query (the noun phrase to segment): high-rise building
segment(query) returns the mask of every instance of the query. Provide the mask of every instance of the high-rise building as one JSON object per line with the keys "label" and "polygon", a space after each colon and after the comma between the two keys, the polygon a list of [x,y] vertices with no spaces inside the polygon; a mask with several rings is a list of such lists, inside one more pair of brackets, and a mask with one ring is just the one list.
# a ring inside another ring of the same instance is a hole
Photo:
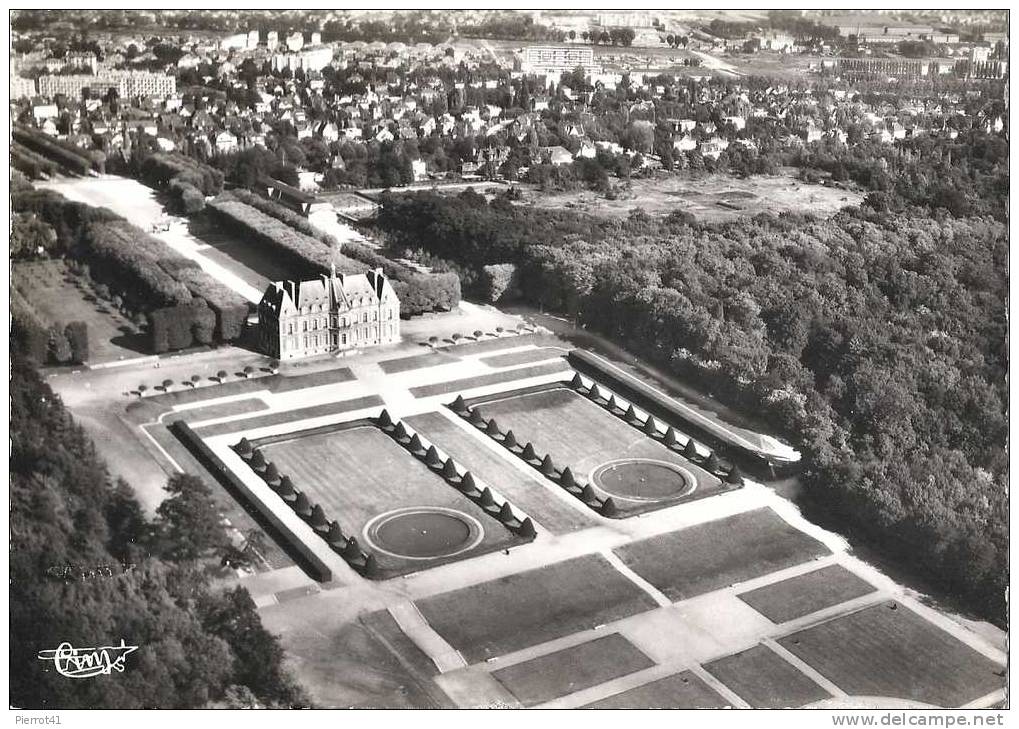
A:
{"label": "high-rise building", "polygon": [[572,71],[579,66],[589,73],[595,72],[597,68],[593,61],[593,49],[586,47],[566,47],[532,46],[524,49],[521,68],[526,73],[554,75]]}
{"label": "high-rise building", "polygon": [[20,76],[11,75],[10,80],[10,99],[29,98],[36,95],[36,85],[34,80]]}
{"label": "high-rise building", "polygon": [[165,74],[157,73],[126,71],[102,71],[94,75],[41,76],[38,81],[38,91],[41,96],[51,98],[59,94],[76,99],[81,98],[85,89],[89,89],[91,97],[103,97],[110,89],[114,89],[121,98],[130,98],[141,96],[163,97],[174,94],[176,90],[176,78]]}

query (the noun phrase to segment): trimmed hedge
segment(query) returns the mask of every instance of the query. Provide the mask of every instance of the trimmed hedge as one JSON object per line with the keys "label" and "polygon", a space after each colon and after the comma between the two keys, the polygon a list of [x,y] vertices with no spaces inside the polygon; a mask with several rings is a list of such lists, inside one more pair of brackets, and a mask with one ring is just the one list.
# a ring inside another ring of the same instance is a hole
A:
{"label": "trimmed hedge", "polygon": [[144,159],[141,165],[140,173],[141,179],[151,186],[158,187],[172,186],[175,181],[182,186],[189,186],[203,195],[216,195],[223,189],[223,172],[183,155],[170,153],[153,153]]}
{"label": "trimmed hedge", "polygon": [[215,314],[216,318],[215,338],[221,341],[235,341],[242,335],[249,312],[249,302],[239,294],[219,282],[200,268],[182,269],[177,275],[178,280],[186,286],[194,296],[203,298]]}
{"label": "trimmed hedge", "polygon": [[12,142],[10,152],[11,162],[14,167],[34,179],[39,179],[43,173],[51,176],[59,172],[59,165],[47,158],[16,142]]}
{"label": "trimmed hedge", "polygon": [[233,198],[285,223],[299,232],[315,238],[329,246],[334,248],[338,246],[338,241],[332,236],[319,230],[312,225],[307,218],[280,204],[243,188],[239,188],[230,191],[223,196],[228,199]]}
{"label": "trimmed hedge", "polygon": [[104,172],[106,156],[103,152],[85,150],[68,143],[49,136],[38,130],[22,125],[16,125],[12,131],[12,136],[14,140],[49,158],[79,174],[86,175],[92,168],[99,172]]}

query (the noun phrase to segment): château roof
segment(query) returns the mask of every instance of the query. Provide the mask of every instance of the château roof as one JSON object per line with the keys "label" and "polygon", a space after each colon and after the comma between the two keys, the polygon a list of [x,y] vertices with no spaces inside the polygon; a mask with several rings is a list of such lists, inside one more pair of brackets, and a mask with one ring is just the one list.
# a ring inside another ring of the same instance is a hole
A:
{"label": "ch\u00e2teau roof", "polygon": [[260,308],[267,309],[278,317],[282,314],[300,311],[312,312],[321,311],[342,311],[363,306],[377,305],[382,302],[398,300],[392,285],[379,268],[362,274],[343,275],[334,272],[330,275],[323,274],[320,278],[303,281],[279,281],[269,284],[260,303]]}

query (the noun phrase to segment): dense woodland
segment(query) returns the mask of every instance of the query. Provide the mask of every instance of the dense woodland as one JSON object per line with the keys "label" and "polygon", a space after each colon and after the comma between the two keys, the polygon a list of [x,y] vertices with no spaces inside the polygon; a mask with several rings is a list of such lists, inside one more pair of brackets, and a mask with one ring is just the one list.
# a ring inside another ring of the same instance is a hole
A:
{"label": "dense woodland", "polygon": [[863,208],[848,208],[827,221],[799,215],[763,216],[720,225],[697,225],[685,212],[654,219],[636,210],[627,221],[605,221],[565,211],[542,211],[467,192],[454,199],[429,193],[386,197],[378,224],[393,246],[425,259],[443,258],[462,271],[470,291],[500,301],[512,296],[561,311],[725,399],[769,420],[802,450],[808,506],[829,524],[860,536],[990,618],[1003,621],[1007,578],[1007,324],[1005,316],[1008,240],[1004,206],[1008,188],[1007,143],[991,138],[953,148],[954,156],[930,154],[905,160],[900,149],[893,164],[870,163],[883,174]]}
{"label": "dense woodland", "polygon": [[[276,638],[263,628],[253,602],[245,589],[225,590],[212,587],[203,567],[227,542],[210,492],[196,477],[181,475],[170,479],[167,498],[152,522],[146,519],[127,482],[113,480],[91,441],[71,417],[60,400],[15,350],[11,378],[10,555],[11,706],[40,709],[106,708],[307,707],[308,699],[283,666],[283,651]],[[121,639],[139,649],[127,657],[126,671],[85,681],[68,680],[55,672],[52,663],[38,660],[37,653],[67,642],[78,648],[118,644]]]}

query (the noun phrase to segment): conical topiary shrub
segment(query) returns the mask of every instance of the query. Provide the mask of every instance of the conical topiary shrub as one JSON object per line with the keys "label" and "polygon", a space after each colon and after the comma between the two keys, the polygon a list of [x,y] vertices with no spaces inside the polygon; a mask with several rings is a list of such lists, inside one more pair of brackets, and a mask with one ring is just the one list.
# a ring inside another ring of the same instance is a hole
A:
{"label": "conical topiary shrub", "polygon": [[342,532],[338,522],[334,520],[330,524],[326,539],[331,546],[341,547],[345,545],[346,539]]}
{"label": "conical topiary shrub", "polygon": [[365,577],[374,577],[378,575],[378,567],[376,558],[374,554],[368,554],[363,569]]}
{"label": "conical topiary shrub", "polygon": [[281,478],[278,468],[274,462],[270,462],[267,467],[263,477],[269,484],[278,484]]}
{"label": "conical topiary shrub", "polygon": [[536,530],[530,517],[528,517],[523,520],[518,530],[519,535],[526,538],[532,538],[536,536]]}
{"label": "conical topiary shrub", "polygon": [[738,465],[734,464],[727,475],[726,480],[729,484],[738,485],[742,485],[744,481],[743,475]]}
{"label": "conical topiary shrub", "polygon": [[298,492],[293,507],[294,511],[299,515],[303,517],[310,517],[312,510],[311,505],[308,498],[304,492]]}
{"label": "conical topiary shrub", "polygon": [[442,461],[435,446],[431,445],[428,449],[425,458],[426,464],[432,467],[438,468],[438,467],[442,466]]}
{"label": "conical topiary shrub", "polygon": [[409,443],[408,448],[411,452],[416,453],[420,452],[424,450],[419,436],[415,433],[411,438]]}
{"label": "conical topiary shrub", "polygon": [[343,558],[350,562],[361,558],[361,551],[356,537],[350,536],[347,540],[342,553]]}
{"label": "conical topiary shrub", "polygon": [[479,408],[474,407],[470,413],[469,422],[479,427],[485,425],[485,420]]}
{"label": "conical topiary shrub", "polygon": [[250,463],[250,465],[255,471],[262,472],[266,471],[266,462],[261,450],[254,450]]}
{"label": "conical topiary shrub", "polygon": [[575,373],[574,377],[572,379],[570,384],[572,388],[580,390],[583,386],[583,382],[581,377],[579,373]]}
{"label": "conical topiary shrub", "polygon": [[475,480],[470,471],[465,471],[461,478],[460,487],[461,490],[466,493],[470,493],[477,490]]}
{"label": "conical topiary shrub", "polygon": [[394,437],[401,441],[405,440],[407,437],[407,433],[405,425],[401,422],[396,423],[395,428],[393,433]]}
{"label": "conical topiary shrub", "polygon": [[601,392],[597,384],[592,384],[589,393],[591,399],[598,401],[597,400],[601,399]]}
{"label": "conical topiary shrub", "polygon": [[657,425],[653,416],[649,415],[648,416],[643,426],[643,430],[645,434],[652,437],[657,434]]}
{"label": "conical topiary shrub", "polygon": [[614,412],[618,407],[616,400],[614,395],[611,395],[606,406],[606,407],[610,412]]}
{"label": "conical topiary shrub", "polygon": [[555,467],[550,455],[546,454],[546,455],[542,461],[540,469],[543,474],[547,476],[551,476],[555,475]]}
{"label": "conical topiary shrub", "polygon": [[708,456],[705,462],[704,467],[708,472],[714,474],[720,469],[719,459],[713,450]]}
{"label": "conical topiary shrub", "polygon": [[324,510],[320,504],[315,504],[311,511],[309,523],[315,530],[324,531],[328,529],[328,522]]}
{"label": "conical topiary shrub", "polygon": [[598,498],[592,485],[588,484],[584,486],[581,496],[582,500],[586,502],[594,502],[598,500]]}
{"label": "conical topiary shrub", "polygon": [[482,492],[480,497],[479,502],[483,507],[489,507],[495,504],[494,498],[489,487],[486,486]]}
{"label": "conical topiary shrub", "polygon": [[463,396],[458,394],[456,398],[450,406],[453,411],[459,414],[466,412],[467,406]]}
{"label": "conical topiary shrub", "polygon": [[692,438],[689,438],[683,450],[683,454],[689,461],[697,457],[698,453],[697,454],[696,444]]}
{"label": "conical topiary shrub", "polygon": [[451,480],[457,478],[459,474],[458,473],[452,458],[448,458],[443,465],[442,474],[444,478]]}
{"label": "conical topiary shrub", "polygon": [[560,478],[560,482],[563,487],[568,488],[572,488],[576,486],[576,482],[571,470],[568,466],[563,469]]}
{"label": "conical topiary shrub", "polygon": [[673,427],[669,426],[666,431],[663,439],[663,443],[668,447],[675,447],[677,443],[676,433]]}
{"label": "conical topiary shrub", "polygon": [[496,421],[493,417],[488,422],[485,429],[486,434],[493,437],[501,435],[501,432]]}
{"label": "conical topiary shrub", "polygon": [[499,512],[498,519],[505,524],[515,521],[516,518],[508,501],[503,503]]}
{"label": "conical topiary shrub", "polygon": [[631,403],[627,409],[625,415],[626,420],[632,422],[636,421],[638,418],[634,407]]}
{"label": "conical topiary shrub", "polygon": [[536,454],[532,444],[529,441],[525,446],[522,453],[523,458],[528,461],[532,461],[536,459]]}
{"label": "conical topiary shrub", "polygon": [[252,454],[252,446],[246,437],[242,437],[241,439],[234,447],[235,452],[243,458],[249,458]]}
{"label": "conical topiary shrub", "polygon": [[514,434],[512,430],[508,430],[504,436],[503,440],[503,444],[508,448],[514,448],[518,445]]}
{"label": "conical topiary shrub", "polygon": [[614,517],[618,515],[618,511],[615,503],[612,497],[609,497],[602,503],[601,510],[602,515],[608,517]]}
{"label": "conical topiary shrub", "polygon": [[293,500],[296,496],[296,492],[290,476],[283,476],[278,487],[277,491],[280,496],[286,500]]}
{"label": "conical topiary shrub", "polygon": [[391,417],[386,409],[383,409],[381,413],[378,418],[378,425],[383,428],[388,428],[392,426],[392,421]]}

